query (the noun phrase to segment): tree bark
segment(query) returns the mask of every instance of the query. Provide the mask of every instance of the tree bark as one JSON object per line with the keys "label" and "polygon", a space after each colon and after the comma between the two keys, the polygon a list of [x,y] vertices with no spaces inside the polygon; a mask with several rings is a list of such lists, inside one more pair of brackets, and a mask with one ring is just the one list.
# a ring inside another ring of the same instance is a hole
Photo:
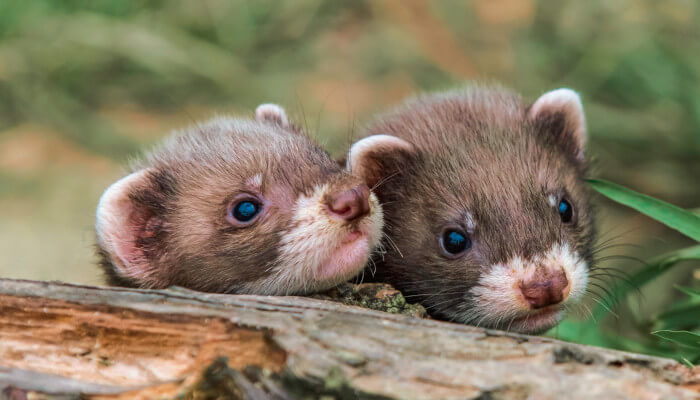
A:
{"label": "tree bark", "polygon": [[81,286],[61,283],[0,280],[0,398],[12,399],[52,397],[61,398],[243,398],[247,399],[348,398],[562,399],[697,399],[700,395],[700,368],[691,369],[671,360],[568,343],[541,337],[527,336],[381,312],[311,298],[205,294],[181,289],[163,291]]}

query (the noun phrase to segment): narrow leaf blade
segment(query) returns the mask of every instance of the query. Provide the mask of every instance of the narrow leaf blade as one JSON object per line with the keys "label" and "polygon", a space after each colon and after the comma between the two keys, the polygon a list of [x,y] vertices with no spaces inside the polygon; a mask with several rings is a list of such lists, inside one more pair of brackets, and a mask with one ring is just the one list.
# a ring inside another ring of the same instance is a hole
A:
{"label": "narrow leaf blade", "polygon": [[687,331],[660,330],[652,332],[652,334],[661,338],[678,344],[683,346],[692,348],[700,350],[700,335],[696,333]]}
{"label": "narrow leaf blade", "polygon": [[614,201],[632,208],[649,217],[699,242],[700,242],[700,216],[696,215],[691,212],[661,200],[639,193],[627,188],[608,181],[595,179],[589,179],[588,181],[595,190]]}
{"label": "narrow leaf blade", "polygon": [[691,299],[696,300],[700,300],[700,289],[689,288],[680,286],[676,286],[677,289],[688,295]]}

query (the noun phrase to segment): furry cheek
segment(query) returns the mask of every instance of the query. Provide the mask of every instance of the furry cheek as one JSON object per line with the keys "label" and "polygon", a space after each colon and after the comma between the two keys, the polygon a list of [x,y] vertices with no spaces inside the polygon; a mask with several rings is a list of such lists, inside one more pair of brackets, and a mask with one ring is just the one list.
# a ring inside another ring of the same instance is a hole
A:
{"label": "furry cheek", "polygon": [[370,194],[370,213],[358,223],[354,225],[331,218],[326,211],[323,200],[330,189],[327,184],[315,188],[310,196],[299,196],[293,209],[294,215],[289,229],[281,234],[282,240],[279,245],[279,256],[267,277],[245,284],[244,291],[274,295],[294,293],[305,293],[327,289],[347,280],[359,273],[364,267],[371,253],[379,242],[383,226],[383,216],[381,207],[375,195]]}

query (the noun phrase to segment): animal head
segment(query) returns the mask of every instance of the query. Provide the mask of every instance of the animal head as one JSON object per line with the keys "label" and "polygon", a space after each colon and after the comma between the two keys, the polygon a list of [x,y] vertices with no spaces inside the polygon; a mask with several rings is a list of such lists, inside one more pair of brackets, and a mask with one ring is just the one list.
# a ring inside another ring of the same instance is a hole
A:
{"label": "animal head", "polygon": [[289,123],[285,111],[277,105],[265,104],[257,108],[255,120],[247,119],[219,118],[176,133],[135,164],[132,173],[118,181],[105,191],[98,206],[96,224],[99,252],[110,283],[129,286],[160,288],[176,285],[212,292],[271,294],[292,294],[324,289],[344,281],[361,271],[370,253],[378,243],[382,226],[382,211],[375,197],[361,180],[347,173],[301,131]]}
{"label": "animal head", "polygon": [[386,253],[378,269],[377,279],[387,281],[424,304],[432,315],[458,322],[531,333],[544,331],[560,321],[569,305],[576,303],[585,293],[594,233],[588,189],[584,181],[586,166],[584,151],[586,124],[579,96],[573,90],[561,89],[546,93],[529,106],[516,95],[503,89],[474,88],[419,98],[382,117],[368,128],[369,136],[355,143],[348,154],[348,169],[359,176],[377,193],[384,208],[387,236]]}

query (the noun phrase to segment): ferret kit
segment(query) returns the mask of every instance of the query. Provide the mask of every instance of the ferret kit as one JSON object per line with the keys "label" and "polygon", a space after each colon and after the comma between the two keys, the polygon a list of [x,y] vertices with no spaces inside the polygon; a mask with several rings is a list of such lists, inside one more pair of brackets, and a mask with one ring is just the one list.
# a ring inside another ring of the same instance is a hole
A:
{"label": "ferret kit", "polygon": [[589,268],[592,264],[595,232],[589,190],[585,182],[587,163],[584,152],[586,125],[581,102],[577,93],[568,89],[554,90],[543,95],[533,103],[526,103],[518,95],[501,88],[473,87],[414,99],[380,117],[365,130],[366,137],[353,144],[347,157],[348,168],[372,187],[383,207],[385,219],[386,253],[376,259],[376,280],[394,285],[411,301],[418,301],[436,318],[469,324],[528,333],[539,333],[553,327],[586,292]]}
{"label": "ferret kit", "polygon": [[148,288],[165,288],[172,285],[208,292],[281,295],[307,293],[327,289],[347,280],[361,272],[370,254],[379,243],[383,224],[382,210],[376,198],[362,181],[346,172],[303,132],[289,122],[285,113],[279,106],[269,104],[258,107],[254,119],[217,118],[174,134],[133,165],[131,173],[108,188],[100,199],[96,217],[98,251],[108,282],[114,285]]}

